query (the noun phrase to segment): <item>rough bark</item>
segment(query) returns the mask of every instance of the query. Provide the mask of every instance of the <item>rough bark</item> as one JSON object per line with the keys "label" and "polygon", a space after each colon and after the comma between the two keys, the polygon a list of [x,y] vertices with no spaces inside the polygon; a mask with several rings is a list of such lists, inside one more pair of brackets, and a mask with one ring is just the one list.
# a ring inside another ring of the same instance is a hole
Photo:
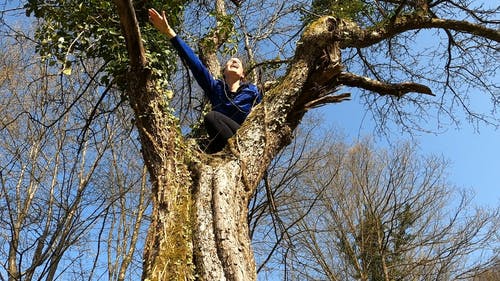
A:
{"label": "rough bark", "polygon": [[128,50],[130,59],[127,90],[130,103],[136,117],[135,123],[141,140],[143,157],[149,172],[152,185],[153,208],[149,230],[144,252],[143,280],[190,280],[194,278],[194,267],[192,261],[191,218],[191,210],[192,206],[190,189],[191,179],[188,169],[189,155],[181,136],[177,121],[168,110],[168,103],[164,94],[156,90],[147,67],[139,29],[135,16],[131,0],[115,0]]}

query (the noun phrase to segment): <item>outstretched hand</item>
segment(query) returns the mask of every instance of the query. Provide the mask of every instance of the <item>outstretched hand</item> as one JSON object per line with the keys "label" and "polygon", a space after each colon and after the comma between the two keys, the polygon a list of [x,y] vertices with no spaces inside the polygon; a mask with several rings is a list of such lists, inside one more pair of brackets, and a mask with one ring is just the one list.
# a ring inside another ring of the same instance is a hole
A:
{"label": "outstretched hand", "polygon": [[149,16],[149,20],[153,25],[157,29],[162,33],[166,35],[170,39],[176,36],[176,32],[172,29],[168,23],[165,13],[165,11],[162,11],[162,15],[159,14],[155,9],[151,8],[148,10]]}

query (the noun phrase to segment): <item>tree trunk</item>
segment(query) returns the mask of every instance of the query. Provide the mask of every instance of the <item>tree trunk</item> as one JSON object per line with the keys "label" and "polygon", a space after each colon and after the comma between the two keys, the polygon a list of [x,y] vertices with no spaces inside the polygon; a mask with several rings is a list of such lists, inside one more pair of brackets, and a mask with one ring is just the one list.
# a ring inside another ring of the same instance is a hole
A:
{"label": "tree trunk", "polygon": [[143,280],[238,280],[247,281],[256,280],[256,270],[248,231],[247,208],[250,199],[269,164],[282,147],[290,141],[291,134],[304,114],[308,103],[313,102],[327,95],[337,84],[336,78],[341,70],[339,45],[331,40],[336,21],[329,17],[317,22],[307,29],[297,50],[297,54],[286,76],[275,88],[268,92],[263,101],[251,113],[236,135],[231,138],[225,150],[215,155],[207,155],[191,146],[184,140],[177,120],[171,112],[165,95],[157,90],[147,67],[139,29],[130,0],[114,0],[117,6],[130,59],[130,72],[128,78],[128,97],[136,118],[135,122],[139,133],[144,160],[149,172],[152,185],[153,207],[150,226],[144,252]]}
{"label": "tree trunk", "polygon": [[193,226],[194,230],[193,236],[196,267],[200,280],[256,280],[256,271],[248,233],[247,212],[247,206],[252,192],[245,187],[242,180],[242,171],[239,159],[232,158],[220,160],[214,158],[212,163],[197,165],[193,173],[198,173],[197,187],[194,191],[194,203],[195,209]]}
{"label": "tree trunk", "polygon": [[18,280],[20,279],[20,275],[18,269],[16,261],[17,261],[17,257],[16,255],[18,250],[19,240],[19,233],[17,225],[16,226],[12,232],[12,236],[9,242],[8,266],[8,279],[9,281]]}

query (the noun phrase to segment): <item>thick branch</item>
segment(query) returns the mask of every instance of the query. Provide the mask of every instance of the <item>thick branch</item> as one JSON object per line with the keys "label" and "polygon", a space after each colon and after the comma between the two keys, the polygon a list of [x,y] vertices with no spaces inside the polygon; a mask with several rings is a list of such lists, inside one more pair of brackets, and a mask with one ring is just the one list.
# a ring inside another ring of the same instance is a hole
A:
{"label": "thick branch", "polygon": [[232,152],[242,160],[242,168],[247,188],[251,194],[257,185],[270,161],[282,147],[288,143],[292,132],[297,126],[305,112],[305,104],[327,95],[330,89],[336,88],[335,78],[341,72],[342,66],[340,62],[340,49],[332,37],[338,25],[338,20],[332,17],[323,17],[308,26],[298,43],[294,58],[290,62],[287,74],[267,92],[262,102],[254,108],[247,119],[234,138],[230,139],[229,146]]}
{"label": "thick branch", "polygon": [[493,29],[488,28],[482,25],[478,24],[471,23],[466,21],[453,20],[447,19],[431,19],[431,27],[438,28],[442,28],[470,34],[492,40],[496,42],[500,42],[500,31]]}
{"label": "thick branch", "polygon": [[400,97],[408,93],[412,92],[425,94],[434,96],[430,88],[424,85],[416,83],[410,82],[406,82],[394,84],[385,83],[380,81],[371,79],[366,77],[360,76],[350,73],[341,73],[338,78],[340,83],[344,85],[349,86],[366,89],[380,94],[381,95],[390,95]]}
{"label": "thick branch", "polygon": [[119,16],[123,34],[125,38],[129,57],[130,59],[130,65],[134,70],[134,68],[143,67],[146,63],[144,48],[141,40],[141,36],[139,27],[137,19],[135,15],[135,11],[131,0],[115,0],[115,2]]}
{"label": "thick branch", "polygon": [[188,169],[185,144],[182,139],[178,122],[169,111],[165,110],[165,97],[157,91],[151,78],[150,70],[146,68],[146,60],[139,27],[131,0],[115,0],[120,19],[123,34],[126,40],[129,59],[130,70],[128,74],[127,88],[130,104],[134,111],[135,121],[141,141],[144,162],[148,169],[152,186],[152,206],[151,223],[144,247],[143,280],[194,280],[193,250],[190,225],[191,216],[192,200],[190,188],[192,179]]}
{"label": "thick branch", "polygon": [[395,36],[406,31],[424,29],[439,28],[457,31],[458,32],[466,33],[492,40],[496,42],[500,42],[500,31],[485,27],[485,26],[464,21],[445,19],[432,18],[418,14],[412,15],[405,15],[397,17],[393,20],[389,21],[375,29],[364,30],[360,28],[353,22],[348,22],[340,27],[339,33],[336,39],[340,41],[341,48],[346,48],[351,47],[362,48],[370,46]]}

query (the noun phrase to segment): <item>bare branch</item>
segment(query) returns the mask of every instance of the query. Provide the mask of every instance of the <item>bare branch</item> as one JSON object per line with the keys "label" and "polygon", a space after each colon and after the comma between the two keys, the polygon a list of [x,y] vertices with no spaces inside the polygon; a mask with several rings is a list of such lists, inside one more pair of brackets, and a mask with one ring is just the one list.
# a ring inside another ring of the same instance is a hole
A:
{"label": "bare branch", "polygon": [[231,0],[231,1],[235,6],[240,7],[240,6],[244,0]]}
{"label": "bare branch", "polygon": [[350,100],[351,94],[349,93],[343,93],[345,94],[336,95],[332,96],[330,95],[319,98],[315,100],[311,101],[305,105],[305,109],[307,110],[316,107],[326,104],[335,103],[339,103],[345,101]]}
{"label": "bare branch", "polygon": [[199,46],[200,56],[201,61],[204,63],[212,74],[213,75],[218,75],[221,71],[220,64],[217,57],[217,50],[225,43],[229,36],[232,29],[232,22],[227,22],[227,16],[225,4],[223,0],[216,0],[215,3],[215,7],[216,27],[211,30],[207,35],[200,40],[198,46]]}
{"label": "bare branch", "polygon": [[146,62],[145,53],[142,41],[139,27],[132,2],[131,0],[115,0],[115,2],[120,19],[121,24],[124,36],[125,36],[127,48],[130,60],[130,66],[133,68],[145,66]]}
{"label": "bare branch", "polygon": [[377,80],[373,80],[367,77],[359,76],[352,73],[341,73],[339,76],[339,82],[344,85],[349,86],[361,88],[375,92],[381,95],[390,95],[400,97],[408,93],[412,92],[435,96],[430,88],[424,85],[412,82],[406,82],[394,84],[385,83]]}
{"label": "bare branch", "polygon": [[500,31],[481,25],[465,21],[446,19],[432,18],[428,16],[423,16],[416,13],[411,15],[405,15],[394,18],[394,20],[380,26],[375,29],[362,29],[353,22],[349,22],[345,21],[343,26],[340,27],[340,31],[335,40],[340,40],[340,44],[341,48],[347,48],[351,47],[362,48],[368,47],[407,31],[424,29],[437,28],[447,29],[482,37],[496,42],[500,42]]}

